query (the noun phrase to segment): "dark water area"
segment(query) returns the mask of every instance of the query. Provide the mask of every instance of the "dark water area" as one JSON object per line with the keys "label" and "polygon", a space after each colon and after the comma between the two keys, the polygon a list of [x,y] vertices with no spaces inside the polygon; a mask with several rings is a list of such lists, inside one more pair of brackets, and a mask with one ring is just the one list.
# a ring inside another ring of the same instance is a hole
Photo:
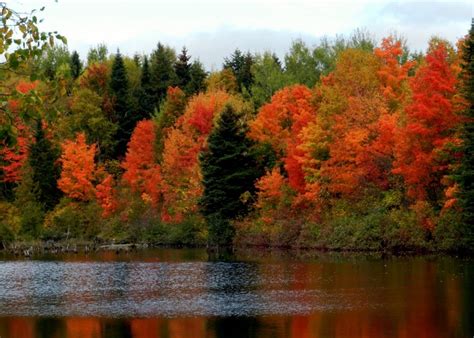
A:
{"label": "dark water area", "polygon": [[474,259],[441,256],[383,257],[376,255],[288,252],[240,251],[222,258],[209,257],[204,249],[154,249],[128,253],[103,252],[91,254],[75,254],[35,257],[31,259],[19,259],[0,253],[0,337],[158,337],[163,338],[194,337],[367,337],[372,338],[395,337],[428,337],[432,338],[459,337],[474,337]]}

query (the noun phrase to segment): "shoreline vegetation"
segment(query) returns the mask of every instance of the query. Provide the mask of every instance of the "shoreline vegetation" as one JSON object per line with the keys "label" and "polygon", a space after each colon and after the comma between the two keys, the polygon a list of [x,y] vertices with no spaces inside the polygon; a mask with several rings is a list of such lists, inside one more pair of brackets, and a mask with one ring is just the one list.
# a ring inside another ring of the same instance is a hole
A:
{"label": "shoreline vegetation", "polygon": [[468,34],[455,43],[434,36],[424,52],[411,52],[402,37],[390,36],[375,42],[370,33],[357,30],[350,36],[322,40],[312,47],[299,40],[293,42],[283,59],[270,52],[254,54],[236,49],[223,63],[221,70],[210,72],[184,48],[179,52],[160,43],[149,54],[122,55],[119,50],[111,54],[103,44],[90,48],[86,61],[70,50],[61,34],[40,32],[36,15],[19,14],[1,2],[0,54],[0,247],[27,256],[36,251],[125,250],[140,246],[167,245],[213,247],[243,246],[386,252],[465,252],[474,250],[474,60],[474,21]]}
{"label": "shoreline vegetation", "polygon": [[443,249],[423,247],[400,247],[387,249],[387,248],[350,247],[345,248],[341,247],[289,246],[274,246],[266,244],[243,244],[217,248],[204,243],[190,244],[175,243],[129,242],[117,243],[112,241],[104,242],[78,240],[56,241],[46,241],[36,240],[28,241],[23,240],[5,243],[0,243],[0,255],[4,255],[25,258],[31,258],[40,257],[47,255],[54,258],[65,254],[82,255],[96,254],[102,252],[109,252],[117,254],[124,254],[156,249],[205,249],[210,254],[216,257],[221,257],[214,254],[221,252],[225,257],[228,253],[239,252],[297,252],[301,254],[369,254],[381,255],[382,257],[399,256],[412,256],[437,255],[472,256],[472,252],[449,248]]}

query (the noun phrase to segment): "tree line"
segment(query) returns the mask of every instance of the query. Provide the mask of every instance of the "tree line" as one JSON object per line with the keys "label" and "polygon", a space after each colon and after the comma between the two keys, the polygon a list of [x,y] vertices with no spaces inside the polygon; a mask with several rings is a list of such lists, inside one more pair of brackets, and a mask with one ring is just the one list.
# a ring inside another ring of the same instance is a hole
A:
{"label": "tree line", "polygon": [[[440,38],[432,38],[425,53],[410,53],[402,37],[390,36],[377,43],[367,32],[357,31],[349,38],[324,39],[312,48],[301,41],[294,41],[282,61],[274,53],[253,54],[237,49],[223,61],[221,70],[208,73],[198,59],[193,59],[185,47],[179,52],[159,42],[151,54],[130,56],[109,52],[105,44],[91,48],[84,62],[75,51],[70,53],[61,34],[38,33],[33,16],[22,19],[9,9],[2,9],[1,53],[6,57],[0,68],[2,139],[0,150],[1,212],[0,241],[30,239],[83,239],[101,241],[142,241],[164,243],[228,245],[232,243],[263,245],[316,247],[339,249],[409,249],[452,250],[473,248],[474,233],[473,204],[473,29],[454,45]],[[29,34],[40,43],[38,48],[22,44]],[[17,49],[11,49],[18,34]],[[18,27],[26,24],[30,32]]]}

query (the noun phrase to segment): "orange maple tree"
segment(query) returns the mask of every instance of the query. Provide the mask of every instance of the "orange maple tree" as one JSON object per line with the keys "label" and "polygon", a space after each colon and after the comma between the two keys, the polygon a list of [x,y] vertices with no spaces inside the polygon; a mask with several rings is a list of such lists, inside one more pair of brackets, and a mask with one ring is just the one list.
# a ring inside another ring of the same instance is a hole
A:
{"label": "orange maple tree", "polygon": [[155,134],[155,126],[152,120],[143,120],[138,122],[132,134],[128,147],[125,159],[122,164],[122,167],[125,171],[123,175],[123,180],[131,187],[133,191],[140,193],[145,200],[150,199],[155,207],[158,202],[160,197],[161,176],[160,167],[157,163],[154,148],[156,135]]}
{"label": "orange maple tree", "polygon": [[302,150],[298,147],[302,142],[300,133],[307,124],[315,118],[316,111],[311,101],[313,95],[310,89],[302,85],[294,85],[296,86],[287,87],[279,91],[272,97],[271,102],[261,107],[256,118],[250,125],[249,137],[255,140],[270,144],[284,164],[285,169],[288,174],[288,181],[290,186],[299,192],[303,192],[305,187],[304,173],[298,158],[303,155]]}
{"label": "orange maple tree", "polygon": [[94,159],[96,152],[96,144],[87,145],[86,138],[84,133],[78,133],[75,140],[66,140],[62,145],[62,154],[60,160],[62,167],[61,175],[58,181],[58,186],[68,197],[82,201],[87,201],[92,199],[95,195],[95,189],[92,182],[95,174],[95,164]]}
{"label": "orange maple tree", "polygon": [[453,101],[456,90],[456,79],[455,74],[448,61],[448,53],[445,45],[442,42],[429,51],[424,64],[419,68],[410,83],[413,94],[412,101],[405,109],[405,115],[406,123],[397,130],[396,157],[393,172],[401,175],[404,179],[409,197],[422,201],[428,199],[428,193],[436,192],[432,185],[439,185],[443,173],[447,168],[447,163],[443,159],[443,154],[446,155],[448,146],[457,142],[453,131],[459,121]]}
{"label": "orange maple tree", "polygon": [[0,179],[1,182],[17,182],[21,181],[22,168],[28,157],[28,150],[31,139],[31,135],[27,127],[21,124],[17,123],[18,126],[16,127],[18,134],[15,145],[9,146],[3,141],[0,147],[0,170],[1,174]]}
{"label": "orange maple tree", "polygon": [[101,216],[105,218],[109,216],[118,208],[118,204],[116,198],[114,189],[115,185],[115,181],[112,175],[106,174],[105,178],[96,186],[95,191],[96,198],[103,211]]}

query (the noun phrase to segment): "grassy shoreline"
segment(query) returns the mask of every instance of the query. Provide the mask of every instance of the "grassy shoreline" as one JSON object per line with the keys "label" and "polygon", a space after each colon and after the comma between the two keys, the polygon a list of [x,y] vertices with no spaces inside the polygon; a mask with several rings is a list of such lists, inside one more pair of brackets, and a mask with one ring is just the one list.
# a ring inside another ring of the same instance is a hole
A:
{"label": "grassy shoreline", "polygon": [[[45,254],[55,255],[68,254],[84,254],[108,251],[117,253],[124,253],[133,252],[139,250],[167,248],[178,249],[188,249],[197,248],[214,250],[201,243],[193,244],[169,243],[133,242],[119,243],[112,241],[96,241],[74,240],[49,241],[35,240],[33,241],[16,241],[8,243],[1,243],[0,248],[0,253],[9,254],[18,257],[30,257]],[[383,249],[357,248],[335,248],[303,246],[259,245],[242,243],[238,243],[231,249],[236,250],[251,251],[255,250],[260,251],[270,251],[287,252],[296,251],[308,253],[334,253],[357,254],[377,254],[395,256],[418,256],[435,254],[446,255],[466,255],[470,256],[474,253],[460,250],[446,250],[408,247],[395,249],[391,248]]]}

